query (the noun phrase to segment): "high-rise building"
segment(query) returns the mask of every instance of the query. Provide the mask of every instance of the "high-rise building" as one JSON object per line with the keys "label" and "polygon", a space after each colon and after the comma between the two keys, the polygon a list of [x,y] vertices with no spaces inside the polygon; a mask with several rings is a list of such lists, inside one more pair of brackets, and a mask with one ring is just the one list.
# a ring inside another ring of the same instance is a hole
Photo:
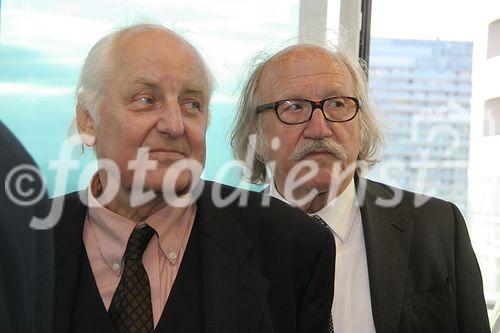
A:
{"label": "high-rise building", "polygon": [[446,199],[457,204],[465,215],[467,208],[467,172],[469,149],[470,101],[471,91],[472,43],[435,40],[409,40],[372,38],[371,45],[369,80],[372,93],[381,117],[386,142],[381,158],[381,162],[369,177],[409,190]]}
{"label": "high-rise building", "polygon": [[478,10],[476,24],[478,28],[477,35],[474,41],[473,68],[473,74],[470,149],[469,180],[469,228],[472,238],[476,241],[475,250],[482,268],[483,278],[487,300],[500,300],[500,1],[487,1]]}

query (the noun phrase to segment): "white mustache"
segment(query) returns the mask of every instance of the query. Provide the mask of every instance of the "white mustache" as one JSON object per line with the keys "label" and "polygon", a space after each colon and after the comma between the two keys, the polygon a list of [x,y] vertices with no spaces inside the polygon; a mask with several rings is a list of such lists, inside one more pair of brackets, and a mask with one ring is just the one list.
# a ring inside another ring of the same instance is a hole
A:
{"label": "white mustache", "polygon": [[307,155],[314,152],[321,150],[325,150],[329,153],[333,155],[338,159],[344,161],[347,159],[347,153],[345,148],[337,142],[330,138],[324,138],[320,140],[314,140],[310,139],[306,140],[299,146],[294,149],[291,155],[291,160],[301,160]]}

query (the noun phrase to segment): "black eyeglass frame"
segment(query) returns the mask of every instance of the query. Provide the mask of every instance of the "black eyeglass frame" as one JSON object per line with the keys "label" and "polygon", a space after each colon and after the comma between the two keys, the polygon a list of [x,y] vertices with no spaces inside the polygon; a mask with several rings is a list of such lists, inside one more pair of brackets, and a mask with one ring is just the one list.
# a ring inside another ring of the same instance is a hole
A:
{"label": "black eyeglass frame", "polygon": [[[316,109],[320,109],[324,117],[327,121],[334,122],[338,123],[347,122],[355,118],[359,111],[361,106],[361,101],[355,97],[349,96],[334,96],[336,97],[331,97],[319,101],[315,101],[303,99],[290,99],[282,100],[262,105],[257,107],[256,110],[257,113],[261,113],[269,109],[273,109],[275,112],[278,119],[282,122],[288,124],[302,124],[307,122],[311,120],[313,113]],[[301,122],[296,123],[292,123],[288,122],[282,120],[278,114],[278,107],[283,103],[291,100],[295,100],[309,102],[312,108],[310,115],[308,119]],[[356,110],[353,116],[346,120],[332,120],[327,117],[323,109],[324,104],[329,100],[342,98],[352,100],[356,105]]]}

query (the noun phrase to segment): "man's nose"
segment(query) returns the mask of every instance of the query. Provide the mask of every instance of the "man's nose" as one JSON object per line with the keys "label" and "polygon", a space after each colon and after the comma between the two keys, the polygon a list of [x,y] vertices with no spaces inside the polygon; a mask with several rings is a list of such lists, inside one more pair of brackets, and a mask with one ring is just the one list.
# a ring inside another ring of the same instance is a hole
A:
{"label": "man's nose", "polygon": [[306,123],[306,127],[303,132],[305,137],[313,139],[320,139],[331,136],[333,132],[330,126],[330,122],[325,118],[321,109],[317,108],[312,111],[312,115],[310,120]]}
{"label": "man's nose", "polygon": [[182,112],[178,101],[173,101],[171,102],[167,102],[162,109],[160,117],[157,122],[156,126],[158,131],[162,133],[167,134],[171,137],[178,137],[184,135],[184,121]]}

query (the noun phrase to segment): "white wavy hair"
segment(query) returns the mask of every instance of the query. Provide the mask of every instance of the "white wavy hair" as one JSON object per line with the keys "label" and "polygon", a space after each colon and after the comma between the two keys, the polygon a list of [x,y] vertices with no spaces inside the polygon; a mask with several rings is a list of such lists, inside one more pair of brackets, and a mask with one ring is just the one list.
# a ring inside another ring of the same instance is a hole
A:
{"label": "white wavy hair", "polygon": [[338,61],[345,65],[352,78],[354,87],[354,94],[361,102],[361,108],[358,114],[361,134],[360,139],[360,150],[357,161],[364,161],[369,168],[378,163],[378,156],[384,141],[381,131],[381,127],[374,115],[375,107],[368,90],[367,78],[364,63],[352,58],[342,51],[329,49],[325,47],[309,44],[298,44],[286,48],[272,55],[261,54],[254,58],[237,105],[237,113],[233,123],[230,141],[234,157],[239,160],[245,160],[249,147],[249,135],[257,134],[255,151],[256,155],[247,177],[249,181],[255,184],[261,184],[266,182],[266,168],[268,145],[263,136],[261,114],[257,114],[256,109],[259,104],[256,94],[263,71],[272,60],[285,56],[291,51],[299,49],[302,51],[301,55],[305,57],[311,57],[313,62],[318,51],[329,55],[333,61]]}

